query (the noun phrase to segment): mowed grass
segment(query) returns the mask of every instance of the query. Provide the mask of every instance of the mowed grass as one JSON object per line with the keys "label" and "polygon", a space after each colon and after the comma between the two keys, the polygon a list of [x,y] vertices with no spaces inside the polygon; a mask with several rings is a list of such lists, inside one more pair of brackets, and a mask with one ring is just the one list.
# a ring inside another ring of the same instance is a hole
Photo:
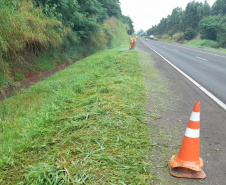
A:
{"label": "mowed grass", "polygon": [[145,120],[145,115],[144,104],[145,100],[144,85],[141,68],[139,62],[138,51],[129,51],[128,48],[122,49],[103,50],[102,51],[78,62],[49,78],[27,89],[22,91],[17,95],[0,103],[0,184],[39,184],[37,185],[60,184],[151,184],[153,177],[151,170],[152,167],[148,158],[152,141],[151,142],[150,129]]}

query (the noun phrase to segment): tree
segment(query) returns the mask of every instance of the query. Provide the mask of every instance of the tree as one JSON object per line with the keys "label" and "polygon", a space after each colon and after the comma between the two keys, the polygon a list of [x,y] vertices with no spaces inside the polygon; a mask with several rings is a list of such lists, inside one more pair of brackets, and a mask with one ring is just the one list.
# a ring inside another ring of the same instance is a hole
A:
{"label": "tree", "polygon": [[101,4],[107,11],[108,16],[110,17],[115,16],[113,17],[120,18],[122,15],[120,5],[118,0],[98,0]]}
{"label": "tree", "polygon": [[207,0],[203,3],[194,1],[188,3],[184,11],[178,7],[173,9],[172,13],[165,18],[162,18],[159,24],[151,27],[147,32],[149,36],[154,34],[157,35],[167,34],[172,35],[178,32],[184,31],[184,39],[188,40],[192,39],[199,31],[202,39],[208,39],[216,41],[222,46],[225,47],[226,43],[226,0],[217,0],[211,8],[207,1]]}
{"label": "tree", "polygon": [[207,1],[208,0],[205,0],[203,10],[203,15],[204,17],[209,16],[211,11],[210,6]]}
{"label": "tree", "polygon": [[77,0],[79,1],[73,0],[35,0],[36,6],[38,6],[43,7],[43,11],[47,16],[55,18],[61,21],[62,21],[63,25],[67,27],[69,27],[82,39],[86,39],[90,38],[91,34],[92,34],[100,30],[100,26],[97,21],[101,22],[101,16],[103,16],[102,19],[105,19],[107,16],[104,17],[104,15],[103,11],[105,10],[98,1],[94,0],[85,1]]}
{"label": "tree", "polygon": [[142,29],[140,30],[135,34],[142,36],[147,34],[146,33],[143,29]]}
{"label": "tree", "polygon": [[217,40],[220,46],[222,47],[226,47],[226,17],[224,17],[220,25],[220,27],[218,31],[217,38]]}
{"label": "tree", "polygon": [[46,14],[48,17],[55,18],[61,21],[65,26],[69,27],[73,26],[75,18],[76,17],[80,17],[81,15],[81,13],[79,13],[80,6],[78,5],[77,1],[71,0],[34,0],[36,7],[41,7],[44,14]]}
{"label": "tree", "polygon": [[168,19],[164,18],[162,20],[161,18],[160,24],[158,26],[158,32],[159,34],[163,34],[167,29],[166,30],[167,20]]}
{"label": "tree", "polygon": [[172,13],[170,17],[170,25],[168,29],[171,30],[172,33],[174,33],[178,32],[183,31],[183,26],[184,28],[183,23],[183,13],[182,8],[176,7],[178,8],[173,9]]}
{"label": "tree", "polygon": [[155,24],[155,26],[153,26],[149,29],[147,31],[147,35],[157,35],[158,33],[158,28]]}
{"label": "tree", "polygon": [[77,0],[79,5],[80,5],[80,12],[82,12],[84,14],[88,15],[88,17],[96,17],[98,23],[103,23],[104,20],[107,19],[108,15],[107,14],[107,10],[103,7],[102,7],[101,3],[97,0],[85,0],[87,1],[81,0]]}
{"label": "tree", "polygon": [[211,9],[211,15],[226,15],[226,0],[216,0]]}
{"label": "tree", "polygon": [[184,39],[187,40],[192,40],[194,37],[195,39],[195,37],[197,34],[195,30],[196,29],[190,28],[186,29],[186,30],[184,34]]}
{"label": "tree", "polygon": [[217,39],[217,32],[220,26],[221,18],[221,16],[209,16],[204,18],[200,21],[199,26],[202,40],[203,39],[208,39],[216,41]]}
{"label": "tree", "polygon": [[189,3],[188,3],[186,7],[184,17],[184,21],[186,28],[191,28],[196,29],[198,26],[199,22],[203,17],[203,4],[198,2],[193,1]]}
{"label": "tree", "polygon": [[132,33],[134,33],[134,28],[132,19],[128,16],[126,16],[122,15],[121,20],[123,23],[129,25],[129,27]]}

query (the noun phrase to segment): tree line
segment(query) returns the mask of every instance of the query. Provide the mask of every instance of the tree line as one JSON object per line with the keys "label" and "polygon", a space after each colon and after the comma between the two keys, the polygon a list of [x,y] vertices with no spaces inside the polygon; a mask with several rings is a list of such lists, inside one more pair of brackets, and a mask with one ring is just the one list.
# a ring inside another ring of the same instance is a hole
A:
{"label": "tree line", "polygon": [[104,23],[105,20],[111,17],[115,17],[120,20],[124,23],[129,25],[130,29],[134,31],[132,21],[130,17],[122,15],[120,4],[119,0],[61,0],[34,0],[35,7],[42,7],[43,11],[48,17],[55,18],[63,23],[64,26],[72,28],[73,31],[77,33],[78,37],[82,39],[88,39],[93,36],[93,32],[96,32],[100,30],[100,26]]}
{"label": "tree line", "polygon": [[179,39],[190,40],[194,38],[199,34],[201,35],[201,39],[205,39],[217,41],[220,47],[226,47],[226,0],[216,0],[212,7],[208,4],[207,0],[203,4],[202,2],[198,2],[194,1],[188,3],[184,11],[179,7],[173,9],[172,13],[165,18],[162,18],[159,24],[154,26],[147,30],[147,35],[160,35],[167,34],[172,37],[175,33],[182,32],[184,33],[183,37]]}

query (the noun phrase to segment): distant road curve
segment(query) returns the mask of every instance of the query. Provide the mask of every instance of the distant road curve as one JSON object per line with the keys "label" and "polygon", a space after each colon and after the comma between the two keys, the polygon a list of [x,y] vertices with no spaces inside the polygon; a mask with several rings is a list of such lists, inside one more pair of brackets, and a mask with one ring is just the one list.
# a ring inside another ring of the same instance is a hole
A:
{"label": "distant road curve", "polygon": [[165,60],[172,66],[181,73],[198,87],[209,96],[216,102],[224,109],[226,110],[226,54],[214,51],[207,50],[174,44],[163,42],[150,40],[146,41],[144,39],[140,39],[142,42],[159,55]]}

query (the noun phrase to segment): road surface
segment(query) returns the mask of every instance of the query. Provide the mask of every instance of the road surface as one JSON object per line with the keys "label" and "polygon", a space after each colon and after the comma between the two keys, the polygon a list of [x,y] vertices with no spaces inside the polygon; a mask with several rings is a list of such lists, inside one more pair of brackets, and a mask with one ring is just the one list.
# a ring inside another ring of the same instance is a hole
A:
{"label": "road surface", "polygon": [[[165,184],[169,185],[174,184],[196,185],[197,184],[220,185],[225,184],[226,180],[226,111],[190,81],[178,72],[163,59],[142,42],[138,38],[137,49],[150,53],[150,61],[154,61],[154,66],[160,71],[163,76],[169,80],[171,93],[158,95],[161,96],[165,96],[163,101],[166,101],[166,109],[163,111],[156,112],[156,109],[151,101],[149,101],[153,94],[147,91],[147,104],[146,106],[149,111],[155,111],[154,114],[157,114],[160,119],[153,121],[147,117],[148,122],[151,126],[152,140],[154,144],[150,152],[150,158],[152,162],[153,169],[152,169],[156,177],[153,184]],[[225,89],[226,83],[225,77],[221,77],[226,73],[223,69],[225,67],[226,59],[224,58],[225,54],[219,54],[223,57],[216,56],[215,52],[190,48],[191,47],[180,48],[184,46],[170,44],[157,41],[149,41],[148,45],[159,52],[162,55],[180,68],[185,71],[191,69],[188,73],[193,75],[193,79],[197,79],[201,85],[206,84],[204,79],[214,75],[213,74],[218,73],[214,78],[218,82],[212,82],[215,88],[220,88],[218,84],[224,84],[223,90]],[[193,106],[195,101],[201,101],[201,114],[200,145],[200,156],[204,161],[203,169],[207,176],[206,179],[202,180],[177,178],[171,176],[169,172],[168,164],[172,155],[177,155],[190,117]],[[209,71],[209,67],[215,66],[213,65],[217,63],[213,70],[214,72]],[[221,94],[220,97],[225,98],[225,94]],[[154,83],[146,80],[146,83]],[[202,70],[197,74],[195,73],[199,70]],[[198,76],[202,76],[200,81]],[[209,89],[214,91],[214,87]],[[159,102],[159,104],[164,104],[164,102]],[[209,56],[208,58],[204,56]]]}
{"label": "road surface", "polygon": [[156,51],[165,58],[197,82],[215,96],[225,104],[226,104],[226,54],[218,52],[201,49],[184,46],[168,43],[157,41],[149,40],[147,41],[143,40],[146,44]]}

